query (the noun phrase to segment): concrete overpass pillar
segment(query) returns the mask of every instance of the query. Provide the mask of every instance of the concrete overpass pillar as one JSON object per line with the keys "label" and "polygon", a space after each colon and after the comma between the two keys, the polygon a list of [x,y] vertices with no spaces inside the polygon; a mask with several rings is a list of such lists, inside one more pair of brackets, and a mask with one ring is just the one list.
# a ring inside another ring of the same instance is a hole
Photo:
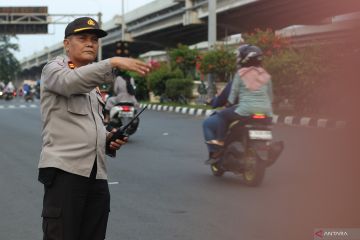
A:
{"label": "concrete overpass pillar", "polygon": [[217,21],[216,10],[217,6],[216,1],[218,0],[208,0],[208,39],[209,49],[215,48],[214,47],[216,43],[217,29]]}
{"label": "concrete overpass pillar", "polygon": [[184,15],[183,16],[183,24],[184,26],[192,24],[199,24],[203,22],[198,18],[198,16],[197,11],[194,11],[193,9],[195,0],[185,0],[185,7],[186,11]]}
{"label": "concrete overpass pillar", "polygon": [[[217,5],[216,7],[217,0],[208,0],[208,48],[209,50],[214,49],[216,43],[217,29],[217,24],[216,11]],[[208,74],[208,95],[211,99],[216,94],[215,75],[213,74]]]}
{"label": "concrete overpass pillar", "polygon": [[186,0],[185,2],[185,6],[187,9],[193,7],[194,3],[194,0]]}

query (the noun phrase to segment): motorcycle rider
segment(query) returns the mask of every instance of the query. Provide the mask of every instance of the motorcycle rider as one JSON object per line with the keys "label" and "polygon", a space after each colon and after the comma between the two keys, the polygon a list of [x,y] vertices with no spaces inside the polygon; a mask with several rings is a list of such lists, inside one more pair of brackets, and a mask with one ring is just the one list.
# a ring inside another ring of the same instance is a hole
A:
{"label": "motorcycle rider", "polygon": [[118,73],[116,78],[114,84],[113,90],[114,96],[108,98],[108,99],[105,106],[104,113],[104,123],[107,124],[110,122],[110,111],[112,107],[121,102],[128,102],[134,104],[135,107],[138,108],[139,104],[135,96],[135,85],[134,80],[130,75],[126,74],[127,73],[123,74]]}
{"label": "motorcycle rider", "polygon": [[[254,45],[250,45],[246,44],[239,47],[237,53],[237,62],[238,70],[234,77],[227,105],[233,105],[233,106],[226,108],[218,113],[218,121],[215,138],[207,141],[207,144],[211,144],[220,147],[224,145],[224,138],[225,136],[220,133],[226,133],[229,126],[234,121],[239,120],[242,122],[246,122],[252,114],[260,113],[268,115],[270,121],[273,114],[272,105],[272,101],[273,97],[271,76],[267,72],[261,65],[263,57],[263,53],[261,49]],[[221,149],[214,153],[210,153],[210,158],[204,163],[208,164],[212,164],[218,161]],[[237,100],[239,100],[239,104],[234,105]]]}
{"label": "motorcycle rider", "polygon": [[11,81],[9,81],[5,87],[4,90],[5,99],[12,99],[14,96],[15,87]]}
{"label": "motorcycle rider", "polygon": [[9,81],[5,88],[5,92],[7,93],[11,93],[12,94],[14,92],[15,88],[12,82],[10,81]]}
{"label": "motorcycle rider", "polygon": [[[211,115],[204,120],[202,125],[203,127],[203,131],[204,139],[208,149],[209,155],[209,159],[212,159],[217,157],[216,155],[220,153],[221,146],[215,144],[211,144],[211,140],[219,138],[224,138],[227,132],[217,133],[217,126],[222,119],[221,120],[218,114],[218,111],[214,111]],[[232,82],[232,80],[228,82],[224,88],[220,93],[220,94],[214,97],[210,100],[205,103],[213,108],[215,108],[223,107],[227,104],[227,100],[229,96],[231,88]]]}

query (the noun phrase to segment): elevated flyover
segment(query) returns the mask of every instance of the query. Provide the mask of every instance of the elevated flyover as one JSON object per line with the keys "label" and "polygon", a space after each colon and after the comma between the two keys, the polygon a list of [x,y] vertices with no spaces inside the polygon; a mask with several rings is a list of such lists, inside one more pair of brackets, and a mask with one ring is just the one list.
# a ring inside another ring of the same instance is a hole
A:
{"label": "elevated flyover", "polygon": [[[276,30],[293,25],[316,25],[331,22],[332,17],[346,13],[360,11],[360,1],[354,0],[313,0],[217,0],[217,39],[220,40],[231,35],[252,30],[256,27],[263,28],[269,27]],[[133,56],[152,50],[162,50],[170,47],[174,47],[179,43],[190,45],[207,40],[208,22],[208,0],[157,0],[125,14],[126,32],[124,38],[132,42],[129,49]],[[21,75],[28,77],[32,76],[38,78],[44,64],[51,58],[63,53],[63,48],[61,43],[46,48],[42,51],[21,61],[23,71]],[[121,32],[121,16],[115,16],[112,20],[103,24],[103,28],[110,33],[102,41],[103,58],[115,56],[116,42],[122,39]]]}

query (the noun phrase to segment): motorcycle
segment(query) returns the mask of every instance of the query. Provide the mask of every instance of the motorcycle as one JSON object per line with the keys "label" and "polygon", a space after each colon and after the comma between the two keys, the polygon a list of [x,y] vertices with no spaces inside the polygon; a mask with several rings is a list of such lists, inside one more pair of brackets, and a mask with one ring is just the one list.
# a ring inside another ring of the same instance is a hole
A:
{"label": "motorcycle", "polygon": [[232,124],[230,127],[223,146],[220,157],[218,161],[210,165],[211,170],[214,176],[220,177],[227,171],[242,175],[245,184],[249,186],[257,186],[261,184],[264,178],[266,168],[274,164],[282,152],[285,144],[281,141],[274,142],[273,140],[271,119],[265,115],[261,114],[254,114],[247,121],[243,122],[238,121]]}
{"label": "motorcycle", "polygon": [[[133,103],[129,102],[121,102],[119,103],[118,103],[110,109],[110,120],[109,125],[115,128],[119,128],[128,124],[135,115],[137,111]],[[136,131],[138,127],[140,121],[139,118],[136,118],[125,131],[125,134],[130,135],[134,134]]]}
{"label": "motorcycle", "polygon": [[14,91],[5,91],[4,94],[4,99],[7,100],[11,100],[16,96],[16,92]]}
{"label": "motorcycle", "polygon": [[27,92],[24,94],[24,99],[26,102],[30,101],[34,102],[34,90],[31,90]]}

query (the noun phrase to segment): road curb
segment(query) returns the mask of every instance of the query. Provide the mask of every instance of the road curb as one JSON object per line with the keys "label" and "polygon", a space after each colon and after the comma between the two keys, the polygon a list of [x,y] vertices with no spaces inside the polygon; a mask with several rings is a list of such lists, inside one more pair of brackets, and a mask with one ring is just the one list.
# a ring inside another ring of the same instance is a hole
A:
{"label": "road curb", "polygon": [[[292,126],[316,127],[319,128],[342,128],[346,126],[346,122],[342,120],[334,120],[322,118],[303,117],[289,116],[274,115],[273,120],[273,124],[282,124]],[[144,107],[147,106],[149,110],[161,111],[165,111],[196,116],[202,116],[206,117],[211,115],[215,111],[211,109],[200,109],[188,107],[172,106],[168,106],[157,104],[140,104],[140,107]]]}

